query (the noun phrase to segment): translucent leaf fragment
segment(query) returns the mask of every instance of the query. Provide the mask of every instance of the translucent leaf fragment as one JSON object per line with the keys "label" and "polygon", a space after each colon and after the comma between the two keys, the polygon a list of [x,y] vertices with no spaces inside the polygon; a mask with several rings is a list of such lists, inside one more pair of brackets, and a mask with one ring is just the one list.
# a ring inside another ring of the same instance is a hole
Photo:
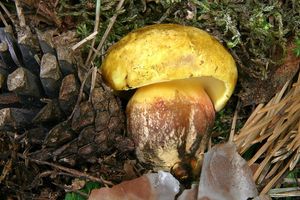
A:
{"label": "translucent leaf fragment", "polygon": [[249,198],[253,198],[258,196],[258,192],[255,184],[252,177],[252,172],[246,161],[237,153],[235,144],[227,143],[214,146],[211,150],[205,153],[198,191],[198,200],[246,200]]}

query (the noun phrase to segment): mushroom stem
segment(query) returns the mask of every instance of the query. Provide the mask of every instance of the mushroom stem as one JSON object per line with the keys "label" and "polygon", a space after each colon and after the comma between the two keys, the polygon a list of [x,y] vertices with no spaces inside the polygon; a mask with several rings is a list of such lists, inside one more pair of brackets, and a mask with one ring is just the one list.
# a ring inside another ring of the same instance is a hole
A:
{"label": "mushroom stem", "polygon": [[[208,129],[213,126],[215,115],[215,109],[209,97],[201,86],[198,81],[189,79],[158,83],[139,88],[130,100],[127,106],[127,124],[128,132],[135,142],[137,155],[140,161],[150,164],[157,169],[162,169],[169,170],[173,167],[175,163],[179,163],[185,160],[196,160],[197,163],[200,158],[196,154],[199,150],[200,144],[207,141],[210,137]],[[198,164],[189,163],[191,169]],[[195,158],[193,159],[185,159],[187,158]]]}

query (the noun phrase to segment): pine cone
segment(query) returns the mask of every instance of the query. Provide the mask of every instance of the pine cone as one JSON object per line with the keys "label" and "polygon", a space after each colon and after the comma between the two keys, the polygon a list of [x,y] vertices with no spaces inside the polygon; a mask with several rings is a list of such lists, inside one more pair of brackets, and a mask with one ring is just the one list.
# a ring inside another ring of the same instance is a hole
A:
{"label": "pine cone", "polygon": [[[88,70],[82,67],[79,54],[71,51],[68,46],[72,45],[70,35],[73,35],[69,31],[66,35],[56,36],[54,41],[54,34],[50,31],[44,33],[37,31],[38,36],[31,34],[23,34],[22,37],[33,37],[25,40],[18,41],[14,38],[13,34],[4,28],[0,28],[0,88],[2,92],[0,96],[0,141],[1,157],[5,158],[0,163],[1,170],[13,154],[15,156],[26,151],[26,157],[36,160],[54,162],[79,169],[85,168],[89,172],[95,172],[96,166],[101,167],[100,161],[113,153],[123,154],[130,153],[134,147],[133,142],[123,135],[125,128],[125,116],[121,106],[121,102],[103,82],[100,74],[97,74],[95,87],[90,95],[91,77],[87,79],[81,95],[80,87]],[[29,177],[25,180],[31,180],[24,189],[31,189],[39,186]],[[28,166],[23,159],[22,168],[38,167],[32,163]],[[16,171],[11,171],[4,179],[11,180]],[[14,144],[7,146],[4,141],[10,139]],[[80,93],[82,101],[76,104]],[[36,57],[41,58],[41,63],[37,62]],[[37,171],[34,176],[43,171]],[[28,33],[29,29],[24,30]],[[123,165],[122,161],[119,166]]]}

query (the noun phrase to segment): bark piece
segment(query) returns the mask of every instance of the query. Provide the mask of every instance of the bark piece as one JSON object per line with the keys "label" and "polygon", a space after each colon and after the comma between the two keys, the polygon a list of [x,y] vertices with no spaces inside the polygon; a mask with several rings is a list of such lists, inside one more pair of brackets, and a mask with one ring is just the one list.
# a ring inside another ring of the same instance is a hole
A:
{"label": "bark piece", "polygon": [[20,67],[22,68],[19,68],[9,75],[8,74],[7,82],[7,86],[9,91],[12,91],[20,95],[26,95],[35,97],[39,98],[41,95],[41,91],[39,85],[39,81],[37,77],[28,70],[24,68]]}
{"label": "bark piece", "polygon": [[5,108],[0,110],[0,130],[11,130],[18,129],[22,128],[22,129],[27,127],[32,124],[31,123],[32,118],[36,115],[37,111],[38,110],[32,110],[17,108]]}
{"label": "bark piece", "polygon": [[20,99],[15,93],[3,93],[1,94],[0,95],[0,105],[3,105],[7,107],[11,107],[9,106],[13,104],[19,103]]}
{"label": "bark piece", "polygon": [[12,92],[8,93],[1,93],[0,96],[0,109],[13,107],[17,107],[21,105],[21,103],[20,105],[21,100],[15,93],[11,93]]}
{"label": "bark piece", "polygon": [[45,92],[47,96],[54,98],[58,96],[59,90],[61,84],[62,76],[56,57],[54,55],[47,53],[48,54],[44,54],[41,60],[40,78]]}
{"label": "bark piece", "polygon": [[62,46],[59,46],[56,48],[57,52],[57,56],[60,67],[63,74],[66,75],[71,74],[76,72],[75,66],[73,64],[72,56],[72,52],[70,48]]}
{"label": "bark piece", "polygon": [[73,110],[76,103],[80,88],[78,81],[76,79],[74,74],[70,74],[65,77],[64,78],[61,85],[59,95],[59,103],[61,108],[65,113],[67,115],[71,114],[72,110]]}

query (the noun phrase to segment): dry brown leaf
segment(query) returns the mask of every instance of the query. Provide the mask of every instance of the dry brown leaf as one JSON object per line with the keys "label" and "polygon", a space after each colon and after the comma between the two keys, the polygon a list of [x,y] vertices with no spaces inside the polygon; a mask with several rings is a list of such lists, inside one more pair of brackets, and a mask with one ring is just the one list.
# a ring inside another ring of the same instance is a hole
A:
{"label": "dry brown leaf", "polygon": [[125,162],[123,166],[123,169],[125,173],[124,180],[130,180],[136,178],[137,178],[137,174],[135,170],[134,166],[136,162],[133,160],[129,160],[125,161]]}
{"label": "dry brown leaf", "polygon": [[179,191],[179,182],[169,173],[160,171],[157,173],[152,173],[144,175],[138,178],[134,179],[130,181],[125,181],[121,183],[110,188],[102,188],[93,190],[90,196],[89,195],[89,200],[153,200],[174,199],[176,195]]}
{"label": "dry brown leaf", "polygon": [[52,22],[59,27],[61,26],[62,22],[60,18],[58,16],[55,9],[56,9],[56,0],[46,0],[48,1],[42,0],[22,0],[20,1],[32,9],[33,6],[36,10],[36,12],[45,18],[50,22]]}

